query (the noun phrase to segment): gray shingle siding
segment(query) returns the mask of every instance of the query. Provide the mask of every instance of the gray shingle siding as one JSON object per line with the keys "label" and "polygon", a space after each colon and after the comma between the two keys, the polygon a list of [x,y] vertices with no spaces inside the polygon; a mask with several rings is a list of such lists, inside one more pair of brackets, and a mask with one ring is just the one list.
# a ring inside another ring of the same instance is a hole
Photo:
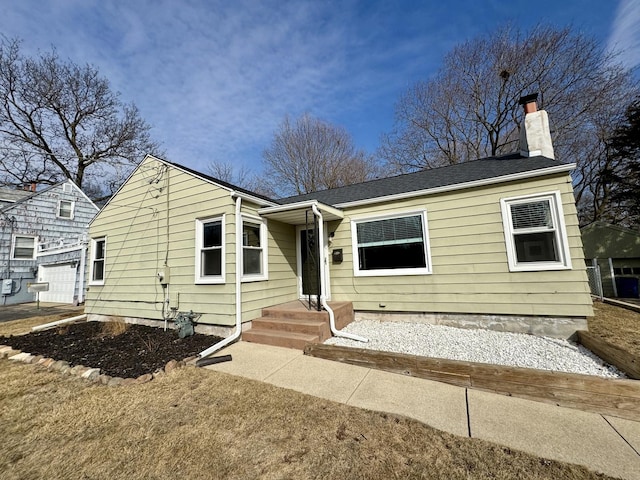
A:
{"label": "gray shingle siding", "polygon": [[[27,293],[26,283],[35,281],[38,265],[64,262],[79,262],[80,250],[54,256],[49,255],[29,260],[17,260],[11,258],[12,240],[15,235],[33,236],[37,238],[36,243],[58,243],[62,240],[66,244],[78,241],[87,230],[87,225],[99,210],[74,186],[69,186],[65,192],[64,182],[27,196],[12,203],[0,207],[0,279],[14,279],[14,294],[0,297],[0,302],[7,304],[33,301],[35,295]],[[59,200],[74,201],[73,219],[61,218],[57,217]]]}

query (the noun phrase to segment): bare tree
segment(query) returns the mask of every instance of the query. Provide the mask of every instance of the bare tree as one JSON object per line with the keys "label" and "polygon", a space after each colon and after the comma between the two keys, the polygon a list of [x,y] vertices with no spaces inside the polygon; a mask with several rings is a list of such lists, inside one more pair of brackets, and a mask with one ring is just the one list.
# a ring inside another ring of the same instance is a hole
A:
{"label": "bare tree", "polygon": [[362,182],[380,176],[380,168],[371,156],[356,148],[350,135],[345,129],[328,123],[306,114],[294,121],[287,116],[276,133],[270,146],[263,153],[265,176],[271,183],[274,190],[283,196],[301,194]]}
{"label": "bare tree", "polygon": [[240,166],[234,163],[215,160],[209,163],[206,169],[206,173],[219,180],[242,188],[249,191],[265,196],[270,197],[276,196],[276,192],[271,188],[270,183],[265,181],[262,177],[244,165]]}
{"label": "bare tree", "polygon": [[158,145],[150,139],[149,127],[141,118],[135,105],[122,103],[117,92],[111,90],[108,80],[101,76],[95,67],[61,60],[54,49],[35,58],[26,57],[20,53],[20,41],[1,38],[0,43],[0,183],[17,185],[27,183],[52,184],[69,178],[82,188],[86,188],[96,196],[108,195],[114,191],[145,153],[158,153]]}
{"label": "bare tree", "polygon": [[443,66],[432,79],[415,84],[399,100],[396,110],[396,124],[394,130],[383,138],[379,154],[395,172],[404,172],[428,168],[517,151],[519,126],[523,116],[517,101],[522,95],[539,92],[540,107],[549,111],[556,158],[562,162],[578,162],[576,197],[581,205],[595,199],[600,204],[605,192],[593,182],[605,166],[606,142],[630,98],[639,90],[631,72],[616,63],[614,54],[605,52],[595,40],[570,29],[539,25],[527,33],[508,25],[488,37],[476,38],[454,48],[445,58]]}

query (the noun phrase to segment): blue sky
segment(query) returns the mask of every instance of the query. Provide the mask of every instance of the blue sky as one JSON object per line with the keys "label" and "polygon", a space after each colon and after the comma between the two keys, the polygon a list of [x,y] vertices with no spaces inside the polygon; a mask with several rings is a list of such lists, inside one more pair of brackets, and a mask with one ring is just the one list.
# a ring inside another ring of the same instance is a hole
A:
{"label": "blue sky", "polygon": [[488,32],[508,21],[525,28],[540,22],[569,26],[625,51],[622,58],[629,67],[640,64],[640,1],[630,0],[511,0],[355,1],[143,0],[0,0],[0,34],[23,39],[23,52],[31,55],[55,45],[61,57],[96,65],[125,102],[135,102],[145,120],[153,126],[152,136],[162,143],[168,159],[203,171],[211,160],[230,162],[259,171],[262,154],[286,114],[295,117],[305,112],[346,128],[353,136],[357,146],[373,153],[379,144],[380,135],[392,129],[395,104],[401,94],[416,81],[427,79],[437,71],[445,54],[458,43]]}

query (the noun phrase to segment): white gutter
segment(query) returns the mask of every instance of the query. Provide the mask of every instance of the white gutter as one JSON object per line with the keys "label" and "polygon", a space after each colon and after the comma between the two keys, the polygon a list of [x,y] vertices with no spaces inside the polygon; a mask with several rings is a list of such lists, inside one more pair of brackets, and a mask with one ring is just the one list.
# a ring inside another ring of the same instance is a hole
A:
{"label": "white gutter", "polygon": [[44,330],[68,323],[72,323],[78,321],[86,319],[87,314],[83,314],[81,315],[72,317],[40,325],[32,327],[32,332],[35,332]]}
{"label": "white gutter", "polygon": [[571,163],[542,169],[505,175],[491,178],[455,184],[408,192],[341,203],[337,203],[332,206],[340,209],[363,206],[376,203],[394,201],[408,199],[419,196],[430,195],[458,190],[478,187],[519,180],[560,173],[568,172],[576,168],[576,163]]}
{"label": "white gutter", "polygon": [[197,355],[200,359],[206,357],[223,348],[236,340],[240,337],[242,328],[241,324],[242,320],[241,289],[242,252],[242,231],[241,208],[242,197],[236,193],[232,193],[236,200],[235,209],[235,221],[236,233],[235,257],[236,261],[235,270],[235,286],[236,308],[235,314],[236,318],[235,330],[231,335],[201,352]]}
{"label": "white gutter", "polygon": [[325,263],[324,245],[322,245],[324,234],[323,217],[316,204],[312,204],[311,207],[314,214],[318,219],[318,233],[317,237],[321,240],[318,243],[319,256],[320,280],[320,302],[324,309],[328,312],[330,321],[330,327],[331,331],[334,336],[340,337],[367,343],[368,339],[363,337],[338,330],[335,324],[335,316],[333,311],[327,303],[324,293],[326,290]]}

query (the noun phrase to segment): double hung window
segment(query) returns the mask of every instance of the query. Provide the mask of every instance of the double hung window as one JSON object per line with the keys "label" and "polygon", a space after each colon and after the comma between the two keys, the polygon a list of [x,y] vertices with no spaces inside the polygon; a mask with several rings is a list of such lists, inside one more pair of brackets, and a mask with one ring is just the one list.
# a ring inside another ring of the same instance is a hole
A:
{"label": "double hung window", "polygon": [[258,219],[243,219],[242,228],[242,268],[244,281],[259,280],[263,280],[267,278],[267,266],[266,261],[267,257],[266,248],[267,244],[266,235],[266,227],[262,220]]}
{"label": "double hung window", "polygon": [[74,211],[74,201],[61,200],[58,202],[57,217],[60,218],[69,219],[73,219]]}
{"label": "double hung window", "polygon": [[570,269],[571,265],[563,217],[561,200],[558,192],[540,195],[505,199],[501,200],[501,205],[509,265],[511,271],[524,271]]}
{"label": "double hung window", "polygon": [[106,249],[106,237],[99,238],[92,239],[91,244],[90,282],[91,285],[103,285],[105,280],[105,271]]}
{"label": "double hung window", "polygon": [[196,220],[196,283],[224,283],[225,268],[224,227],[224,216],[202,220]]}
{"label": "double hung window", "polygon": [[15,235],[13,240],[12,257],[13,259],[26,260],[31,260],[35,258],[35,254],[36,238],[38,237],[31,236]]}

